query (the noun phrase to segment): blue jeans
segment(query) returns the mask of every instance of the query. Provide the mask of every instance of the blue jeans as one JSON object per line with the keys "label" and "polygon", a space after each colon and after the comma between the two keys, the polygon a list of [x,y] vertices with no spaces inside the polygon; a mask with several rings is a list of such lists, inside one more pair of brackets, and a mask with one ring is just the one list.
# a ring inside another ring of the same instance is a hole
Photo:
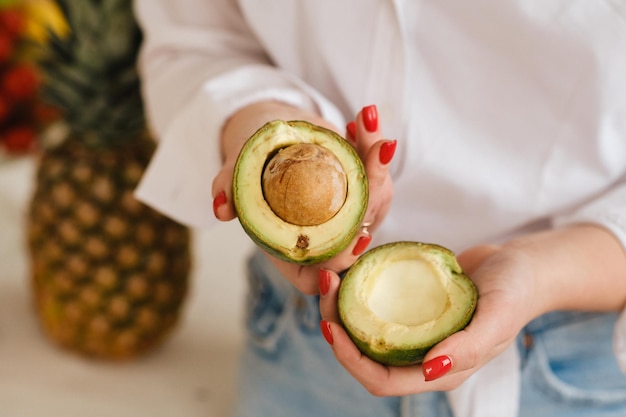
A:
{"label": "blue jeans", "polygon": [[[319,329],[318,298],[313,296],[303,296],[281,277],[263,255],[256,253],[249,261],[249,293],[246,305],[248,338],[240,363],[239,390],[235,413],[239,417],[453,417],[444,392],[439,392],[400,397],[381,398],[372,396],[337,363],[330,348],[322,338]],[[517,339],[521,358],[522,383],[520,417],[626,417],[626,375],[620,372],[612,350],[612,335],[616,314],[602,314],[567,312],[556,312],[545,315],[530,323]]]}

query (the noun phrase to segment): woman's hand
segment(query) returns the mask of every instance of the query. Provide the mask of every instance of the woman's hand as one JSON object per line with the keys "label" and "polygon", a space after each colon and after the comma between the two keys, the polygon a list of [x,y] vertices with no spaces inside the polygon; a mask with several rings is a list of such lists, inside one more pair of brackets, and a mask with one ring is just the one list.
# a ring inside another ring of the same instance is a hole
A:
{"label": "woman's hand", "polygon": [[528,276],[532,272],[523,258],[510,257],[498,248],[491,246],[479,246],[459,256],[459,261],[464,269],[473,279],[479,290],[479,301],[472,321],[465,329],[447,338],[429,351],[422,365],[403,367],[392,367],[379,364],[362,355],[340,324],[336,306],[339,283],[339,278],[335,273],[321,270],[319,275],[321,292],[320,307],[323,320],[321,324],[322,332],[330,344],[338,361],[373,395],[384,396],[404,395],[428,391],[450,390],[456,388],[479,368],[504,350],[514,339],[525,323],[527,303],[532,303],[531,291],[527,290]]}
{"label": "woman's hand", "polygon": [[233,169],[240,150],[246,140],[260,127],[266,122],[277,119],[290,120],[304,120],[334,130],[351,142],[364,162],[369,182],[369,200],[364,222],[365,226],[346,249],[328,261],[316,266],[303,266],[283,261],[268,255],[275,266],[297,289],[306,294],[318,294],[318,271],[320,267],[333,271],[341,271],[347,269],[367,247],[372,238],[371,234],[383,220],[389,208],[393,193],[393,189],[388,167],[395,151],[396,141],[382,139],[376,107],[368,106],[358,113],[355,120],[347,124],[345,132],[340,132],[338,128],[331,125],[317,115],[276,102],[264,102],[251,105],[241,110],[228,121],[222,134],[223,166],[213,182],[214,209],[215,215],[219,220],[226,221],[234,219],[236,215],[232,202],[231,192]]}
{"label": "woman's hand", "polygon": [[575,226],[532,234],[514,240],[499,247],[486,245],[471,248],[458,256],[459,263],[476,284],[479,292],[478,304],[473,319],[465,329],[452,335],[435,346],[428,352],[422,365],[403,367],[387,367],[372,361],[361,354],[340,325],[337,309],[339,278],[335,273],[321,269],[319,274],[321,323],[322,333],[330,344],[337,359],[364,387],[374,395],[393,396],[430,391],[450,390],[456,388],[482,366],[505,350],[528,322],[544,313],[557,310],[616,311],[622,310],[626,303],[626,256],[620,243],[607,229],[592,225],[580,224]]}

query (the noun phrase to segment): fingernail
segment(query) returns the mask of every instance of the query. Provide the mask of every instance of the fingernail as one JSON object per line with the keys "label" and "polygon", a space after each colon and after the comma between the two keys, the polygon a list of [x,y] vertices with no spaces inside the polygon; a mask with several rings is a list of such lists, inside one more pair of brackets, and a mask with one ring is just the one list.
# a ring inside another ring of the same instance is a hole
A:
{"label": "fingernail", "polygon": [[357,256],[363,253],[370,243],[372,239],[372,235],[367,235],[359,238],[352,252],[354,256]]}
{"label": "fingernail", "polygon": [[363,108],[362,111],[362,116],[364,125],[367,131],[371,133],[376,131],[378,128],[378,118],[377,109],[375,105],[371,105]]}
{"label": "fingernail", "polygon": [[350,121],[346,126],[346,130],[348,135],[348,139],[353,142],[356,140],[356,122],[354,121]]}
{"label": "fingernail", "polygon": [[395,140],[384,142],[381,146],[379,154],[379,158],[381,165],[385,165],[389,163],[393,157],[396,149],[397,141]]}
{"label": "fingernail", "polygon": [[320,328],[323,335],[325,339],[329,345],[333,345],[334,340],[332,334],[329,322],[325,320],[321,320],[320,323]]}
{"label": "fingernail", "polygon": [[425,377],[425,381],[432,381],[437,379],[445,375],[451,370],[452,366],[452,359],[448,356],[440,356],[430,360],[422,364],[423,369],[423,373]]}
{"label": "fingernail", "polygon": [[217,218],[217,211],[220,207],[226,203],[226,196],[225,191],[221,191],[221,192],[217,194],[213,201],[213,208],[214,214]]}
{"label": "fingernail", "polygon": [[329,290],[331,277],[330,272],[324,269],[319,269],[318,280],[319,290],[321,295],[323,296],[327,294]]}

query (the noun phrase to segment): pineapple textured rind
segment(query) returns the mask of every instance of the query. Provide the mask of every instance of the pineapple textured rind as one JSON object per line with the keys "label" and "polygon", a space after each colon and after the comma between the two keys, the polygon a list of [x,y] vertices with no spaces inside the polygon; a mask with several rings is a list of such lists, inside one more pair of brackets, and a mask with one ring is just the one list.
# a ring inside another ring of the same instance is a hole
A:
{"label": "pineapple textured rind", "polygon": [[[28,239],[32,262],[35,301],[44,330],[51,338],[64,347],[92,356],[120,359],[134,357],[157,346],[175,326],[187,292],[187,282],[191,261],[189,246],[189,230],[130,197],[137,180],[134,167],[144,165],[153,146],[151,142],[140,142],[121,156],[111,151],[90,152],[70,142],[43,154],[37,175],[39,180],[30,207]],[[110,196],[91,186],[92,182],[110,183]],[[84,171],[88,167],[92,172],[90,181],[84,181]],[[118,164],[121,169],[111,169],[111,164]],[[67,160],[77,161],[72,166]]]}
{"label": "pineapple textured rind", "polygon": [[187,290],[191,262],[189,229],[137,201],[133,193],[154,150],[155,142],[148,136],[136,64],[141,35],[132,12],[132,0],[57,0],[68,24],[69,33],[62,35],[50,33],[50,41],[40,55],[43,78],[42,92],[45,99],[60,109],[68,132],[67,138],[54,146],[44,146],[37,170],[35,189],[28,216],[28,233],[34,296],[39,321],[49,338],[63,347],[81,354],[104,359],[123,359],[135,357],[156,348],[174,328],[179,319]]}

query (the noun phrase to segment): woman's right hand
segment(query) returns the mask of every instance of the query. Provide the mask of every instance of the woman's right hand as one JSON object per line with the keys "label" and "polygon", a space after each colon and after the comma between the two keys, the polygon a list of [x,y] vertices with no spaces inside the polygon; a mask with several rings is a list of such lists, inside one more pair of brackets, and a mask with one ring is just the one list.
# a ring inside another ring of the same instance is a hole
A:
{"label": "woman's right hand", "polygon": [[338,272],[347,269],[367,247],[371,239],[371,234],[383,220],[389,208],[393,194],[393,188],[388,169],[389,163],[395,151],[396,141],[382,139],[382,134],[379,128],[376,106],[368,106],[358,113],[354,121],[350,122],[343,133],[337,128],[316,114],[278,102],[261,102],[246,107],[238,112],[226,123],[222,135],[222,149],[223,167],[213,181],[214,212],[217,219],[227,221],[234,219],[236,214],[232,201],[232,179],[234,166],[240,150],[247,139],[259,128],[268,121],[279,119],[286,120],[304,120],[314,124],[328,128],[347,138],[355,148],[365,164],[369,183],[369,202],[364,222],[368,227],[362,229],[347,248],[331,259],[319,265],[303,266],[283,261],[268,255],[273,264],[297,289],[306,294],[317,294],[319,290],[318,283],[318,273],[319,267]]}

